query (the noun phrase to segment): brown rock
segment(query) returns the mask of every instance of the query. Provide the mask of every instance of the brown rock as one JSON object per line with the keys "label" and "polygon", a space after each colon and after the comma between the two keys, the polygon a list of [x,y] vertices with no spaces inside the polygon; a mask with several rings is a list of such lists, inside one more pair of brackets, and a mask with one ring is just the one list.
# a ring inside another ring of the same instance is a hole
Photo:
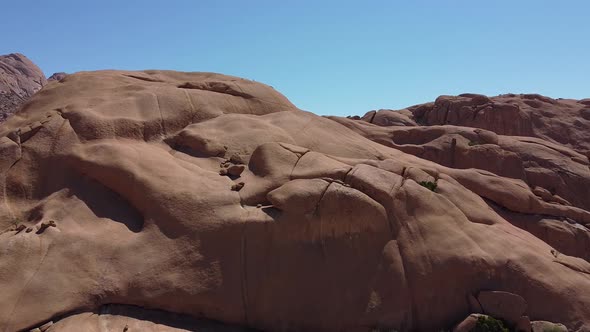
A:
{"label": "brown rock", "polygon": [[471,314],[462,321],[456,326],[453,328],[453,332],[469,332],[473,330],[476,326],[478,319],[481,315],[475,314]]}
{"label": "brown rock", "polygon": [[40,331],[43,332],[48,331],[51,326],[53,325],[53,321],[50,321],[44,324],[39,327]]}
{"label": "brown rock", "polygon": [[484,313],[496,318],[502,319],[512,325],[516,324],[526,311],[527,305],[526,301],[519,295],[502,291],[480,291],[477,298],[482,307]]}
{"label": "brown rock", "polygon": [[555,332],[566,332],[569,330],[562,324],[554,323],[546,321],[533,321],[531,324],[532,328],[532,332],[546,332],[550,331]]}
{"label": "brown rock", "polygon": [[531,332],[532,326],[531,327],[531,322],[528,316],[521,316],[516,323],[514,328],[516,332]]}
{"label": "brown rock", "polygon": [[239,191],[244,187],[245,183],[243,182],[239,182],[239,183],[232,185],[231,190],[234,191]]}
{"label": "brown rock", "polygon": [[[529,187],[545,191],[544,200],[551,203],[576,206],[585,209],[590,209],[590,199],[586,188],[590,188],[590,163],[584,159],[583,154],[566,147],[540,139],[531,137],[517,137],[495,134],[485,130],[453,126],[434,126],[402,127],[398,126],[378,127],[363,124],[363,121],[352,121],[344,118],[330,117],[334,120],[348,127],[358,133],[376,142],[437,163],[449,167],[463,169],[475,168],[489,171],[500,176],[524,180]],[[453,141],[457,144],[448,144]]]}
{"label": "brown rock", "polygon": [[243,332],[246,328],[236,325],[225,324],[204,320],[200,320],[186,315],[123,305],[116,305],[113,304],[101,306],[96,312],[83,312],[69,315],[58,321],[49,328],[46,332],[100,332],[104,331],[113,332],[182,332],[205,331],[234,332]]}
{"label": "brown rock", "polygon": [[231,165],[227,170],[227,172],[231,175],[236,176],[240,176],[246,167],[243,165]]}
{"label": "brown rock", "polygon": [[36,65],[23,55],[18,54],[0,55],[0,122],[4,121],[8,116],[14,113],[34,94],[44,86],[47,82],[43,73]]}
{"label": "brown rock", "polygon": [[478,300],[470,293],[467,296],[468,301],[470,309],[472,313],[483,314],[484,312]]}
{"label": "brown rock", "polygon": [[61,72],[60,72],[52,74],[49,78],[47,78],[48,83],[50,81],[60,81],[66,77],[67,77],[67,73]]}
{"label": "brown rock", "polygon": [[380,110],[378,111],[371,111],[364,115],[361,119],[367,122],[372,123],[379,126],[416,126],[417,124],[413,119],[413,115],[410,111],[406,110],[395,111],[391,110]]}
{"label": "brown rock", "polygon": [[43,233],[48,227],[55,227],[57,226],[55,222],[56,221],[51,220],[49,221],[44,221],[35,227],[36,229],[36,233],[39,234]]}
{"label": "brown rock", "polygon": [[525,136],[536,137],[556,143],[560,143],[580,151],[590,151],[590,122],[577,120],[582,116],[583,110],[589,108],[584,104],[576,100],[566,99],[557,100],[538,95],[530,94],[519,95],[509,94],[489,98],[484,96],[467,95],[451,96],[441,96],[433,103],[418,105],[408,108],[417,122],[428,125],[451,125],[480,128],[494,132],[500,135]]}
{"label": "brown rock", "polygon": [[[404,331],[439,331],[468,310],[465,295],[480,289],[502,289],[527,296],[527,315],[560,322],[571,328],[584,329],[590,320],[590,264],[582,255],[585,244],[583,224],[590,223],[588,195],[583,195],[589,167],[571,147],[542,138],[499,135],[495,145],[493,135],[454,125],[424,126],[431,119],[448,123],[464,121],[463,106],[490,117],[517,118],[522,107],[480,96],[461,96],[462,108],[454,98],[440,98],[437,103],[458,111],[445,118],[443,112],[429,114],[430,104],[403,112],[419,126],[379,126],[366,121],[321,117],[299,110],[273,88],[252,81],[211,73],[102,71],[77,73],[43,87],[18,114],[0,125],[0,229],[10,228],[15,220],[38,225],[46,220],[59,220],[59,231],[48,230],[41,235],[0,233],[0,272],[0,308],[0,330],[19,331],[55,319],[49,331],[91,331],[101,322],[121,332],[127,323],[130,331],[169,330],[187,315],[269,331],[363,331],[374,325]],[[479,301],[485,312],[507,309],[524,313],[515,309],[514,294]],[[518,225],[535,222],[534,217],[568,226],[546,233],[523,230]],[[572,206],[545,201],[532,192],[535,185],[567,200]],[[240,175],[241,184],[217,173],[231,164],[247,167]],[[545,104],[560,106],[560,101],[523,97],[541,114]],[[451,139],[455,139],[455,169],[447,166]],[[102,303],[128,303],[141,306],[118,311]],[[550,242],[571,249],[554,257]],[[435,193],[419,184],[424,181],[437,183]],[[506,296],[512,301],[504,308],[496,308]],[[519,126],[508,121],[504,133]],[[184,330],[203,330],[191,322]]]}
{"label": "brown rock", "polygon": [[18,233],[19,233],[27,228],[26,227],[24,224],[18,224],[20,225],[16,226],[14,230]]}
{"label": "brown rock", "polygon": [[541,198],[546,201],[551,201],[551,200],[553,196],[549,191],[541,187],[536,186],[533,190],[533,193]]}
{"label": "brown rock", "polygon": [[498,135],[495,133],[487,130],[479,129],[475,129],[474,132],[478,137],[478,142],[480,142],[484,144],[493,144],[497,145],[499,141]]}

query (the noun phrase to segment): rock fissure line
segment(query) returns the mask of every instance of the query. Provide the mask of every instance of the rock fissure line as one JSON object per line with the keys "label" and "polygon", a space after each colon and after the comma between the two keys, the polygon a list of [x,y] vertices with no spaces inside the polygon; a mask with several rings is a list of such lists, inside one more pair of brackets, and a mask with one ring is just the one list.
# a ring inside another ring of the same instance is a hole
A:
{"label": "rock fissure line", "polygon": [[316,205],[314,212],[314,216],[315,214],[318,218],[319,227],[319,233],[320,243],[322,251],[323,256],[327,261],[327,251],[325,245],[325,241],[323,235],[323,227],[322,218],[320,214],[319,209],[322,200],[323,200],[324,196],[329,188],[332,184],[334,182],[328,182],[328,184],[322,193],[316,204]]}
{"label": "rock fissure line", "polygon": [[374,124],[374,120],[376,116],[378,111],[375,111],[372,115],[369,121],[369,123]]}
{"label": "rock fissure line", "polygon": [[303,156],[309,152],[309,150],[301,154],[298,154],[292,151],[288,150],[297,156],[297,159],[293,166],[289,176],[289,180],[293,180],[293,174],[299,162]]}
{"label": "rock fissure line", "polygon": [[[31,282],[37,275],[40,270],[43,263],[50,250],[51,242],[47,247],[36,268],[32,275],[28,278],[20,292],[10,313],[5,321],[7,322],[3,332],[10,332],[8,328],[12,322],[13,317],[16,310],[18,306],[25,291],[27,290],[28,286]],[[36,237],[39,239],[41,249],[43,246],[42,237]]]}
{"label": "rock fissure line", "polygon": [[164,81],[148,77],[144,77],[136,75],[128,74],[126,74],[122,75],[131,78],[136,79],[147,82],[158,83],[167,83]]}
{"label": "rock fissure line", "polygon": [[15,167],[18,162],[22,160],[23,153],[22,146],[20,142],[18,142],[19,151],[18,157],[9,167],[5,172],[4,175],[3,192],[4,204],[9,212],[13,221],[16,221],[16,215],[13,210],[10,203],[7,189],[8,183],[9,174],[13,167]]}
{"label": "rock fissure line", "polygon": [[[242,295],[242,299],[244,315],[244,320],[246,325],[250,324],[249,323],[248,306],[248,292],[247,255],[246,251],[247,249],[247,244],[246,229],[248,221],[247,219],[241,227],[240,257],[240,261],[242,274],[241,283]],[[247,213],[249,214],[249,210]]]}
{"label": "rock fissure line", "polygon": [[195,107],[191,98],[187,90],[185,89],[181,90],[183,91],[190,106],[191,110],[191,123],[195,123],[195,117],[197,114]]}
{"label": "rock fissure line", "polygon": [[162,133],[163,135],[167,135],[167,132],[163,115],[158,94],[156,93],[154,93],[154,94],[156,100],[157,108],[159,113],[160,121],[160,125],[162,129]]}

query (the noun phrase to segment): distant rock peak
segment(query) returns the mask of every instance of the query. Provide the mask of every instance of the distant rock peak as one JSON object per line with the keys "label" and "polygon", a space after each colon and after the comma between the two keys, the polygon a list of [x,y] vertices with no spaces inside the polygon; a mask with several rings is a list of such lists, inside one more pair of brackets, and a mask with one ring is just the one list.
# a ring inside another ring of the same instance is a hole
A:
{"label": "distant rock peak", "polygon": [[28,99],[45,85],[47,81],[41,69],[25,56],[19,53],[14,53],[6,55],[0,56],[0,122],[4,121],[7,117],[16,112]]}

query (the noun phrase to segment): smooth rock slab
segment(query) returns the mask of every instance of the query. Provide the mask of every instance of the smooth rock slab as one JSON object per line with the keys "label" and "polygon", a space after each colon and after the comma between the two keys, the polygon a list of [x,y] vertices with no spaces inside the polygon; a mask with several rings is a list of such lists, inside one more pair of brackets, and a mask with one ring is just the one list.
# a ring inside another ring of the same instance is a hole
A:
{"label": "smooth rock slab", "polygon": [[484,313],[496,318],[504,320],[510,324],[515,325],[523,314],[524,314],[527,308],[527,302],[519,295],[503,291],[481,291],[478,296],[478,300],[482,307]]}
{"label": "smooth rock slab", "polygon": [[531,324],[532,328],[532,332],[566,332],[569,330],[562,324],[554,323],[546,321],[533,321]]}

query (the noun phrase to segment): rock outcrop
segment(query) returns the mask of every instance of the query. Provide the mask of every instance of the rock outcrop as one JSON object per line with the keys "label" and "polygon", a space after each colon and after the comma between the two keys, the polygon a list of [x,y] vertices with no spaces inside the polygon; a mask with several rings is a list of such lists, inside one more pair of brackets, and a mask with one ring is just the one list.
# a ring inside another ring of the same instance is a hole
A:
{"label": "rock outcrop", "polygon": [[[466,94],[455,97],[441,96],[436,102],[411,107],[402,111],[382,110],[368,113],[357,121],[349,118],[328,117],[344,125],[370,140],[455,169],[481,169],[503,177],[521,180],[540,199],[555,206],[572,207],[586,211],[590,210],[590,164],[587,147],[590,121],[580,116],[588,100],[573,100],[553,99],[536,95],[506,95],[488,98],[480,95]],[[532,233],[554,247],[556,251],[590,260],[590,225],[584,218],[554,217],[541,212],[533,214],[518,214],[492,202],[488,202],[498,214],[515,225]],[[560,135],[564,131],[550,129],[566,123],[577,124],[567,128],[567,135]],[[509,101],[514,107],[514,112],[504,112],[503,108]],[[388,120],[402,118],[404,122]],[[567,137],[577,137],[571,142]]]}
{"label": "rock outcrop", "polygon": [[6,118],[18,110],[30,97],[44,86],[48,82],[40,68],[22,54],[10,54],[0,56],[0,122],[4,121]]}
{"label": "rock outcrop", "polygon": [[67,73],[63,72],[59,72],[51,75],[47,80],[48,82],[51,81],[59,81],[63,79],[67,76]]}
{"label": "rock outcrop", "polygon": [[571,99],[555,99],[535,94],[508,94],[492,97],[475,94],[463,94],[458,96],[441,96],[434,102],[413,106],[400,111],[387,110],[373,111],[366,114],[362,119],[368,122],[383,126],[388,126],[394,124],[413,125],[414,122],[423,126],[450,125],[485,129],[499,135],[536,137],[552,143],[556,143],[575,150],[587,156],[590,151],[590,99],[575,100]]}
{"label": "rock outcrop", "polygon": [[[431,331],[451,328],[477,309],[489,313],[497,309],[498,298],[515,296],[525,302],[506,314],[559,323],[574,331],[590,330],[590,264],[580,241],[590,222],[588,196],[575,198],[532,178],[535,166],[540,174],[558,173],[552,181],[578,179],[574,190],[581,193],[589,162],[570,147],[468,128],[431,127],[413,150],[393,138],[397,130],[358,120],[320,117],[298,109],[283,96],[266,85],[230,76],[206,73],[100,71],[71,74],[42,88],[23,109],[0,126],[0,225],[5,230],[0,236],[0,331],[31,329],[52,322],[47,331],[77,331],[96,324],[104,308],[115,304],[145,312],[139,317],[126,308],[104,318],[104,322],[125,330],[122,320],[147,331],[160,322],[153,310],[269,331],[364,331],[390,329],[401,331]],[[489,165],[497,155],[511,170],[479,163],[476,169],[457,157],[444,163],[439,155],[417,152],[440,137],[456,139],[449,144],[457,151],[470,150],[469,139],[486,149]],[[565,228],[560,241],[520,226],[542,218]],[[393,122],[408,131],[423,121],[408,112]],[[522,146],[532,146],[545,154],[538,156]],[[564,164],[550,158],[568,158]],[[182,329],[198,330],[192,323]]]}

